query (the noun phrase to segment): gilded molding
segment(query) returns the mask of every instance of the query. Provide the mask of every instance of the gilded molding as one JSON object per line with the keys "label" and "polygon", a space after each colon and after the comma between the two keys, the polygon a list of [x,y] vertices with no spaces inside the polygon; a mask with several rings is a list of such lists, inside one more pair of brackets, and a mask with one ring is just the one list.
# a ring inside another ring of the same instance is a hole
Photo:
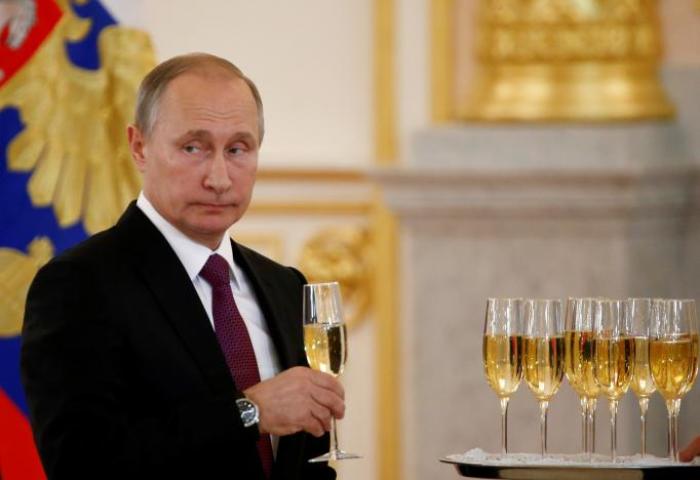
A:
{"label": "gilded molding", "polygon": [[401,375],[402,367],[400,359],[401,339],[401,330],[399,322],[399,270],[398,249],[399,245],[398,220],[389,210],[378,192],[374,200],[375,207],[371,219],[374,255],[377,264],[373,269],[372,284],[374,313],[376,317],[376,385],[378,401],[377,410],[378,425],[377,430],[377,451],[381,453],[378,461],[376,478],[383,480],[397,480],[404,477],[402,461],[401,396]]}
{"label": "gilded molding", "polygon": [[392,164],[396,162],[397,152],[396,102],[395,95],[396,88],[395,71],[395,19],[395,9],[394,0],[377,0],[374,4],[374,27],[375,33],[374,44],[374,69],[375,151],[377,164]]}
{"label": "gilded molding", "polygon": [[360,170],[352,169],[318,168],[296,168],[279,167],[275,168],[263,168],[257,171],[257,179],[261,181],[301,181],[324,182],[349,182],[358,183],[367,182],[368,178],[366,173]]}
{"label": "gilded molding", "polygon": [[261,215],[332,215],[336,214],[349,215],[365,215],[369,213],[372,207],[371,203],[358,201],[354,202],[350,201],[346,202],[336,201],[322,202],[308,201],[310,202],[298,201],[287,202],[264,200],[259,201],[254,201],[249,208],[250,213]]}
{"label": "gilded molding", "polygon": [[477,18],[476,56],[478,64],[476,77],[466,98],[458,104],[458,117],[467,120],[496,121],[562,121],[571,120],[604,121],[671,117],[674,109],[662,88],[657,70],[661,55],[661,31],[657,1],[630,0],[626,1],[592,0],[584,2],[572,0],[546,0],[534,2],[515,0],[480,0]]}
{"label": "gilded molding", "polygon": [[[377,478],[383,480],[395,480],[402,477],[399,395],[399,382],[397,372],[400,368],[397,352],[399,348],[398,335],[397,282],[397,266],[393,256],[398,243],[397,228],[392,216],[383,207],[383,201],[378,196],[373,199],[372,228],[377,265],[374,269],[373,282],[375,320],[377,327],[376,348],[378,369],[377,374],[377,417],[379,421],[377,428],[378,441]],[[374,62],[375,142],[376,164],[381,165],[398,164],[396,89],[400,80],[395,78],[395,52],[396,12],[394,0],[375,0],[374,5],[375,9]]]}
{"label": "gilded molding", "polygon": [[454,118],[454,54],[454,0],[431,0],[431,59],[432,121],[439,123],[446,122]]}

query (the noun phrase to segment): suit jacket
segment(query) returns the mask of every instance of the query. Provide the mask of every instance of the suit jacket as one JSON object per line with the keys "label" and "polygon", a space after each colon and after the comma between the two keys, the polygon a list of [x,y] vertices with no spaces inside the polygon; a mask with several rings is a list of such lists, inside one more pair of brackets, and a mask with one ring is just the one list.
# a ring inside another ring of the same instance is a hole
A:
{"label": "suit jacket", "polygon": [[[37,275],[29,291],[24,322],[21,355],[21,371],[36,442],[49,480],[158,478],[223,479],[264,479],[256,448],[257,428],[243,428],[235,402],[238,392],[200,300],[182,264],[158,230],[132,202],[116,226],[93,237],[49,262]],[[306,363],[303,347],[301,300],[304,278],[298,271],[278,264],[233,241],[233,256],[248,276],[265,317],[283,369]],[[328,450],[328,436],[317,439],[303,432],[280,438],[272,479],[335,479],[335,472],[325,464],[310,465],[306,460]]]}

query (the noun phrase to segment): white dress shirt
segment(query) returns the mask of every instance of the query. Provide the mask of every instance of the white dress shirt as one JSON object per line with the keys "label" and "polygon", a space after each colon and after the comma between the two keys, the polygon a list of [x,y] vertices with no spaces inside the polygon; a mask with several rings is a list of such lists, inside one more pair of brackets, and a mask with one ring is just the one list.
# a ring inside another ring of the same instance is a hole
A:
{"label": "white dress shirt", "polygon": [[[212,288],[199,274],[210,256],[216,253],[223,257],[230,266],[230,284],[236,304],[248,330],[256,357],[261,380],[269,379],[280,372],[279,360],[266,322],[254,292],[242,269],[234,262],[230,239],[225,235],[218,248],[213,251],[208,247],[193,241],[161,216],[141,191],[136,204],[163,235],[183,265],[200,299],[209,319],[212,328],[214,328],[212,309]],[[272,435],[273,452],[276,454],[278,439]]]}

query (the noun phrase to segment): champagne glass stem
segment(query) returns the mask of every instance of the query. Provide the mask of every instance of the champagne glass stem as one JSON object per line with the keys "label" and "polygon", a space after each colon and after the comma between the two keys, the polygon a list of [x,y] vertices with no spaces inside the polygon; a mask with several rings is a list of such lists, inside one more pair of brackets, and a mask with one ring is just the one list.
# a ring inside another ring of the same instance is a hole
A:
{"label": "champagne glass stem", "polygon": [[332,416],[330,434],[330,451],[332,460],[336,460],[336,455],[339,450],[338,445],[337,435],[336,420],[334,416]]}
{"label": "champagne glass stem", "polygon": [[680,405],[680,398],[677,403],[679,403],[678,408],[674,413],[673,420],[673,437],[672,437],[674,449],[674,462],[680,462],[679,456],[678,435],[678,421]]}
{"label": "champagne glass stem", "polygon": [[672,400],[666,400],[666,404],[668,412],[669,424],[669,453],[670,459],[674,462],[679,462],[678,453],[678,416],[680,409],[681,399],[674,399]]}
{"label": "champagne glass stem", "polygon": [[509,401],[509,397],[500,397],[501,415],[501,450],[503,454],[507,454],[507,410]]}
{"label": "champagne glass stem", "polygon": [[597,403],[597,399],[594,397],[589,397],[588,414],[588,433],[587,431],[588,439],[587,452],[589,460],[592,458],[592,455],[595,451],[595,416]]}
{"label": "champagne glass stem", "polygon": [[646,455],[646,418],[648,409],[649,399],[648,397],[639,398],[640,413],[641,427],[641,455],[644,456]]}
{"label": "champagne glass stem", "polygon": [[584,396],[579,397],[581,409],[582,423],[582,451],[585,452],[587,451],[588,439],[587,421],[588,415],[588,397]]}
{"label": "champagne glass stem", "polygon": [[617,430],[617,420],[618,400],[610,399],[609,404],[610,411],[611,433],[611,457],[613,462],[616,462]]}
{"label": "champagne glass stem", "polygon": [[540,400],[539,404],[540,408],[540,432],[541,450],[541,454],[543,458],[546,453],[547,449],[547,422],[548,400]]}

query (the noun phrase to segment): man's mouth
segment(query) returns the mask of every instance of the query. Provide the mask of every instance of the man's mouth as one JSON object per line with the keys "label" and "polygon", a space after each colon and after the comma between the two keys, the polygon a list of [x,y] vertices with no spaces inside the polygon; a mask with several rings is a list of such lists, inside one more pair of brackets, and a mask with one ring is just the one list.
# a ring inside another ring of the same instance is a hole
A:
{"label": "man's mouth", "polygon": [[206,209],[223,209],[232,206],[232,204],[230,203],[212,203],[200,202],[196,204],[196,205]]}

